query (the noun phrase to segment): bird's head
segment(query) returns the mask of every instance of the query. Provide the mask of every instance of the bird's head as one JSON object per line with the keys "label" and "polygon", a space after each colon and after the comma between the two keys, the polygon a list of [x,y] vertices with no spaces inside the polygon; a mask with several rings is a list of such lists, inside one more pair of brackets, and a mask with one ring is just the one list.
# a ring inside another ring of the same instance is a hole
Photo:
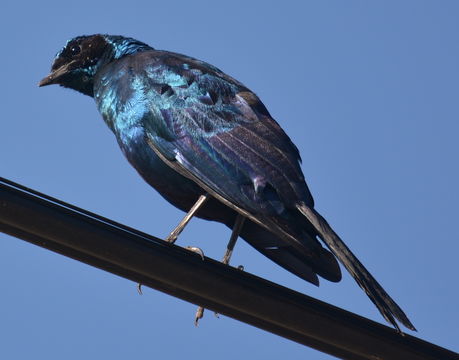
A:
{"label": "bird's head", "polygon": [[120,36],[116,36],[96,34],[97,35],[79,36],[69,40],[65,46],[57,54],[51,68],[51,73],[39,82],[39,87],[54,84],[58,84],[65,87],[71,88],[89,96],[93,96],[94,77],[100,68],[112,61],[136,52],[153,48],[145,44],[134,39]]}

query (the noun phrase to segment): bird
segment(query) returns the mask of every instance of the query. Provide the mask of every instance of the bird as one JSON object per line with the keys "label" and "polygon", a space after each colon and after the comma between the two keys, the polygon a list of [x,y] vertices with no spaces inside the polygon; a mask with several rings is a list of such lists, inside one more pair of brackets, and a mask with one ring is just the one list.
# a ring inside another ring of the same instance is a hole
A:
{"label": "bird", "polygon": [[233,230],[222,262],[228,264],[237,238],[240,237],[261,253],[282,267],[304,280],[318,286],[320,277],[332,282],[339,282],[342,277],[339,261],[372,301],[385,320],[401,333],[399,323],[416,332],[416,329],[402,310],[351,251],[314,206],[314,200],[303,175],[299,150],[255,93],[240,82],[209,63],[182,54],[156,49],[133,38],[115,35],[95,34],[74,37],[55,55],[50,74],[39,82],[39,87],[54,84],[75,90],[94,99],[102,118],[114,134],[123,154],[144,180],[159,192],[167,201],[187,214],[165,240],[173,243],[193,216],[219,222]]}

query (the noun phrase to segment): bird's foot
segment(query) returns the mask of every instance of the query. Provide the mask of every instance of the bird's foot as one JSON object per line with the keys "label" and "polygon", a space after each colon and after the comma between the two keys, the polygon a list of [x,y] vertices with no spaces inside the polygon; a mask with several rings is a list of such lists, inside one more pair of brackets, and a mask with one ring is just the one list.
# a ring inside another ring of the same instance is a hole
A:
{"label": "bird's foot", "polygon": [[204,253],[200,248],[192,246],[187,246],[186,249],[198,254],[199,255],[201,256],[202,260],[205,260]]}
{"label": "bird's foot", "polygon": [[232,254],[232,250],[228,249],[227,250],[222,260],[222,263],[228,265]]}
{"label": "bird's foot", "polygon": [[196,202],[185,216],[176,227],[168,236],[165,240],[166,241],[170,243],[174,243],[191,219],[196,213],[203,205],[208,199],[209,195],[207,194],[203,194],[205,195],[200,195],[200,196]]}
{"label": "bird's foot", "polygon": [[178,237],[178,233],[177,235],[173,230],[165,239],[165,241],[169,243],[174,244]]}
{"label": "bird's foot", "polygon": [[137,285],[137,291],[139,295],[143,295],[142,289],[142,285],[143,284],[139,283]]}
{"label": "bird's foot", "polygon": [[198,307],[198,308],[195,315],[195,319],[194,323],[196,327],[199,325],[199,321],[204,315],[204,308],[202,307]]}
{"label": "bird's foot", "polygon": [[[197,310],[195,316],[195,326],[197,326],[199,325],[199,321],[202,317],[203,319],[205,309],[204,308],[200,306]],[[239,265],[237,268],[238,270],[243,271],[244,271],[244,267],[243,265]],[[215,312],[214,311],[214,315],[216,318],[220,318],[219,313]],[[198,248],[201,252],[202,250]],[[189,246],[188,248],[190,248]],[[203,254],[202,255],[203,257]],[[204,258],[203,259],[204,261]]]}
{"label": "bird's foot", "polygon": [[[205,309],[202,307],[198,307],[198,308],[195,315],[195,326],[197,326],[199,325],[199,321],[202,317],[203,319]],[[220,318],[219,313],[215,312],[214,311],[214,315],[216,318]]]}

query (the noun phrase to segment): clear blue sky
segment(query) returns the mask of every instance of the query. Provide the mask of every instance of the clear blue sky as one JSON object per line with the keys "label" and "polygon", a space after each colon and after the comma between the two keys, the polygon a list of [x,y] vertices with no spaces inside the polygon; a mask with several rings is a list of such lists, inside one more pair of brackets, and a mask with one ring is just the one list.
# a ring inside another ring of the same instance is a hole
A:
{"label": "clear blue sky", "polygon": [[[91,98],[56,86],[40,89],[35,85],[48,72],[55,53],[73,36],[100,32],[132,36],[155,47],[187,54],[214,64],[255,91],[298,146],[303,156],[303,168],[319,209],[368,268],[409,315],[421,338],[458,351],[459,295],[458,281],[459,223],[458,119],[459,73],[458,23],[459,3],[455,1],[306,1],[251,4],[247,1],[151,1],[99,2],[82,0],[70,2],[9,2],[1,6],[1,91],[2,111],[0,151],[0,175],[51,195],[160,237],[165,236],[183,215],[148,187],[122,157],[114,138],[101,119]],[[197,329],[193,324],[195,306],[147,288],[140,297],[133,283],[0,233],[0,272],[1,294],[0,320],[1,359],[127,359],[217,359],[252,358],[327,359],[331,357],[236,321],[208,313]],[[323,283],[318,289],[273,264],[243,242],[239,242],[232,263],[243,264],[248,271],[369,318],[384,322],[376,309],[347,273],[340,284]],[[177,244],[201,246],[209,257],[221,258],[230,231],[221,225],[194,219]]]}

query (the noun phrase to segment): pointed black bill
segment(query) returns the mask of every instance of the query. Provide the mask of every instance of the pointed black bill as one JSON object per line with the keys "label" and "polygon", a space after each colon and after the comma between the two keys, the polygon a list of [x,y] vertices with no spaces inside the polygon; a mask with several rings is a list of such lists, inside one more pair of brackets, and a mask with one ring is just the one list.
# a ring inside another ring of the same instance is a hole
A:
{"label": "pointed black bill", "polygon": [[41,80],[38,84],[39,87],[45,86],[53,84],[57,84],[62,77],[69,73],[71,69],[71,65],[73,65],[74,61],[71,62],[66,64],[53,71],[47,76]]}

